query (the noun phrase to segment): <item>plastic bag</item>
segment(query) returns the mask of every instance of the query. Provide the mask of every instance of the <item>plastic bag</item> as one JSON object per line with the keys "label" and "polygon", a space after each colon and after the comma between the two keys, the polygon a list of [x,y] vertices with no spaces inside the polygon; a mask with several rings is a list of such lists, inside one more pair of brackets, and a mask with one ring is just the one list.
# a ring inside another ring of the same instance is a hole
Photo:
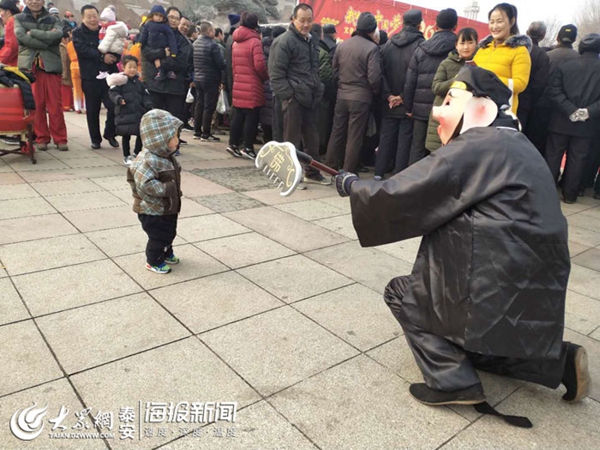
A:
{"label": "plastic bag", "polygon": [[194,96],[192,94],[191,89],[193,88],[189,88],[187,94],[186,99],[186,103],[191,104],[195,101]]}
{"label": "plastic bag", "polygon": [[222,89],[220,92],[216,109],[217,113],[224,115],[228,113],[230,108],[225,90]]}

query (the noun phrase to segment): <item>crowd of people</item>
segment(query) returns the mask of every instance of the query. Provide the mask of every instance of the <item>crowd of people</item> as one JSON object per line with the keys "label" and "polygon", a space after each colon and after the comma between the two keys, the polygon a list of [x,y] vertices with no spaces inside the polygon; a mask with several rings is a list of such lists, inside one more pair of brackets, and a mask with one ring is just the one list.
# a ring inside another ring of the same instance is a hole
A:
{"label": "crowd of people", "polygon": [[[457,29],[458,16],[454,9],[441,10],[436,19],[435,34],[425,41],[420,10],[404,12],[402,30],[388,39],[371,12],[360,13],[353,36],[339,43],[334,24],[316,25],[311,6],[300,3],[294,9],[288,28],[260,26],[255,13],[228,14],[230,26],[226,33],[209,22],[194,24],[175,7],[153,6],[138,30],[131,30],[117,18],[113,5],[100,12],[92,5],[82,6],[79,26],[69,10],[63,15],[50,2],[45,8],[42,0],[27,0],[22,12],[16,0],[1,0],[0,11],[5,27],[4,45],[0,51],[0,63],[18,68],[34,76],[33,93],[36,103],[34,131],[38,150],[46,150],[52,140],[60,150],[68,150],[63,111],[72,110],[86,114],[91,148],[99,149],[104,138],[112,147],[123,147],[124,164],[129,164],[143,144],[138,140],[131,155],[129,139],[139,135],[139,124],[122,133],[115,124],[133,120],[130,103],[116,104],[114,98],[127,103],[127,97],[110,92],[125,89],[129,95],[142,90],[127,87],[131,84],[147,88],[149,96],[132,100],[137,105],[166,110],[183,122],[183,128],[194,131],[193,138],[206,142],[220,142],[216,131],[228,125],[230,132],[226,149],[233,157],[255,158],[255,143],[285,140],[336,169],[366,174],[373,165],[375,180],[398,173],[439,148],[438,123],[431,115],[432,107],[441,105],[456,74],[465,63],[493,71],[514,94],[505,108],[519,118],[521,130],[545,157],[555,179],[562,187],[564,202],[571,203],[595,182],[600,162],[600,147],[594,138],[600,128],[600,78],[599,63],[600,36],[594,33],[581,38],[576,52],[577,28],[571,24],[561,27],[553,47],[539,48],[547,30],[543,22],[533,22],[525,34],[519,33],[517,9],[508,3],[497,4],[488,14],[490,36],[478,36],[474,28]],[[307,166],[303,182],[329,185],[332,180]],[[100,129],[100,110],[103,104],[108,112],[104,128]],[[595,183],[595,196],[600,198],[600,180]],[[130,81],[122,86],[113,84],[124,77]],[[568,157],[560,178],[564,152]]]}

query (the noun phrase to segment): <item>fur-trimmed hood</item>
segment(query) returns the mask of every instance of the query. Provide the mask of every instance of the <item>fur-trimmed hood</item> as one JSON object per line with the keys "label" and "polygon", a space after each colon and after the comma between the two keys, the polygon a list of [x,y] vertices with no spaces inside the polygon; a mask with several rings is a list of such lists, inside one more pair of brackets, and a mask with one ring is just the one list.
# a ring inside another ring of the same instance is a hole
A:
{"label": "fur-trimmed hood", "polygon": [[106,79],[107,84],[111,88],[115,86],[121,86],[126,84],[128,80],[127,74],[126,76],[124,72],[123,72],[119,72],[121,73],[114,73],[109,75]]}
{"label": "fur-trimmed hood", "polygon": [[[515,35],[508,38],[503,44],[509,47],[514,48],[521,46],[523,46],[527,48],[530,53],[533,45],[531,40],[528,36],[524,35]],[[480,41],[479,46],[481,48],[485,48],[489,46],[493,42],[493,38],[490,34],[487,37]]]}

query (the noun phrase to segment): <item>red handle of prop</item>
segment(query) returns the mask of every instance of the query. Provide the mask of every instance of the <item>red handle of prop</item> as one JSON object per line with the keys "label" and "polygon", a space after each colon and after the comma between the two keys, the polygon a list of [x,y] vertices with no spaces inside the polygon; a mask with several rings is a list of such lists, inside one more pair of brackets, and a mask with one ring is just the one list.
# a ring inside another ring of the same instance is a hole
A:
{"label": "red handle of prop", "polygon": [[296,150],[296,153],[299,161],[304,164],[315,168],[332,176],[335,176],[339,174],[339,172],[319,162],[314,160],[311,156],[303,152]]}

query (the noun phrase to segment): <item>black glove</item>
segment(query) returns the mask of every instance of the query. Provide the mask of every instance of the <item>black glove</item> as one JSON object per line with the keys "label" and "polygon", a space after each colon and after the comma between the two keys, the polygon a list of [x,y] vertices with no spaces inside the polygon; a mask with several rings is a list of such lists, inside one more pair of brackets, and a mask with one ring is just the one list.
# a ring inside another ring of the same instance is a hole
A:
{"label": "black glove", "polygon": [[341,197],[346,197],[350,195],[351,186],[353,182],[359,180],[358,176],[352,173],[347,172],[343,171],[339,171],[338,175],[335,176],[335,182],[336,188],[338,192]]}

